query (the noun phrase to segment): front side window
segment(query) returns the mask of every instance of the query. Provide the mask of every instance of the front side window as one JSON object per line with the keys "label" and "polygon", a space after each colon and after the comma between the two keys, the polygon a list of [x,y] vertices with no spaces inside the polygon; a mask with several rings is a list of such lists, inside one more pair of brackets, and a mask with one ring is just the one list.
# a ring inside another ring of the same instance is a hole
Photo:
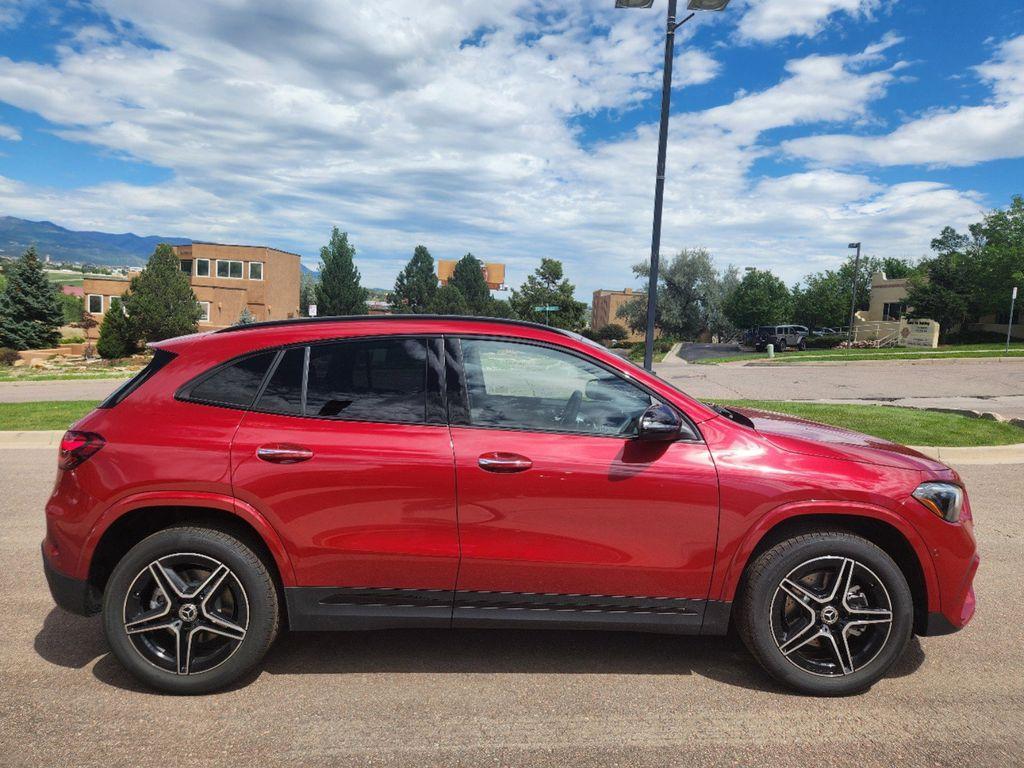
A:
{"label": "front side window", "polygon": [[92,314],[103,314],[103,295],[90,294],[88,297],[88,311]]}
{"label": "front side window", "polygon": [[231,260],[217,260],[217,277],[224,278],[241,279],[243,276],[243,262]]}
{"label": "front side window", "polygon": [[461,343],[467,390],[470,425],[477,426],[628,437],[634,435],[639,418],[653,402],[651,396],[638,387],[601,366],[570,354],[545,347],[504,341],[463,339]]}
{"label": "front side window", "polygon": [[248,357],[219,369],[192,388],[188,395],[188,399],[209,403],[248,408],[251,404],[266,372],[276,355],[275,350]]}
{"label": "front side window", "polygon": [[263,262],[249,262],[248,267],[248,276],[250,280],[263,280]]}

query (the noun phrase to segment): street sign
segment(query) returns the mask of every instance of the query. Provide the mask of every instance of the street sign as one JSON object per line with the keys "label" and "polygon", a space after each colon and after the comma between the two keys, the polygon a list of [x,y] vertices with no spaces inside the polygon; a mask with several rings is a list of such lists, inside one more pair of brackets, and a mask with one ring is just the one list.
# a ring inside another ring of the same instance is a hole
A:
{"label": "street sign", "polygon": [[317,317],[317,305],[311,303],[308,307],[308,317]]}
{"label": "street sign", "polygon": [[537,306],[532,309],[536,312],[554,312],[559,310],[561,308],[558,306]]}

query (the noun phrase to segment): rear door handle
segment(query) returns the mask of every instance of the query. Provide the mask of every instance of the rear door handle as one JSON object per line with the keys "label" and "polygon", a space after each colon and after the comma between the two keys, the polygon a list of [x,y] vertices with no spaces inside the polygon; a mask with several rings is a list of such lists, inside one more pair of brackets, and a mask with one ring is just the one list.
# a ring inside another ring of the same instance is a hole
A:
{"label": "rear door handle", "polygon": [[529,470],[532,466],[532,461],[528,458],[519,454],[503,452],[490,452],[479,456],[478,465],[486,471],[498,473],[515,473]]}
{"label": "rear door handle", "polygon": [[283,443],[260,446],[255,453],[259,459],[272,463],[289,464],[305,461],[313,457],[313,451],[307,448],[292,444]]}

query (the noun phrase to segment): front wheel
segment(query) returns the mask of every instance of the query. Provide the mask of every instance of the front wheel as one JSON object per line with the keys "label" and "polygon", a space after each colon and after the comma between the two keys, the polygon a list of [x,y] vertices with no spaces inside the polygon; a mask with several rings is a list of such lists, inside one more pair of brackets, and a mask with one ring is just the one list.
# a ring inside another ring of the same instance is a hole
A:
{"label": "front wheel", "polygon": [[278,633],[280,611],[275,584],[266,564],[247,544],[225,532],[211,528],[183,526],[161,530],[135,545],[115,567],[104,592],[103,625],[112,652],[133,675],[152,687],[172,693],[185,694],[206,693],[231,684],[259,662]]}
{"label": "front wheel", "polygon": [[803,351],[805,351],[807,347],[806,343],[806,339],[802,338],[801,338],[798,345],[798,350],[802,352]]}
{"label": "front wheel", "polygon": [[905,577],[893,560],[875,544],[844,531],[824,531],[800,535],[782,542],[759,556],[750,566],[738,612],[738,629],[744,642],[755,657],[774,678],[800,691],[811,695],[836,696],[863,691],[879,680],[901,655],[911,635],[913,620],[913,600]]}
{"label": "front wheel", "polygon": [[781,353],[786,351],[787,345],[785,339],[780,339],[778,342],[777,351]]}

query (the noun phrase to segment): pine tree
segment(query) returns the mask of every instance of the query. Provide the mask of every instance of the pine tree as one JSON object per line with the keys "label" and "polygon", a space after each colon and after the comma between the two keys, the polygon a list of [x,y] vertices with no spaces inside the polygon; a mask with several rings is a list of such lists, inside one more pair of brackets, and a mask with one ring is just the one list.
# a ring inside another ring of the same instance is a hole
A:
{"label": "pine tree", "polygon": [[99,338],[96,347],[97,354],[106,359],[115,359],[127,357],[138,351],[138,337],[133,327],[133,323],[126,313],[122,303],[123,298],[111,298],[110,305],[100,326]]}
{"label": "pine tree", "polygon": [[49,282],[34,247],[30,248],[7,269],[6,284],[0,298],[0,347],[8,347],[21,350],[54,347],[61,339],[59,328],[63,322],[63,313],[56,287]]}
{"label": "pine tree", "polygon": [[438,280],[434,270],[434,261],[426,246],[417,245],[412,257],[398,276],[389,300],[395,313],[405,313],[422,314],[428,312],[438,289]]}
{"label": "pine tree", "polygon": [[458,289],[464,299],[471,314],[476,315],[486,315],[490,309],[491,297],[483,272],[483,264],[475,257],[471,253],[467,253],[456,265],[449,283]]}
{"label": "pine tree", "polygon": [[321,248],[320,280],[315,289],[316,302],[318,315],[323,316],[355,315],[366,314],[368,292],[360,285],[360,273],[354,264],[355,248],[349,243],[347,233],[340,232],[337,227],[333,227],[329,244]]}
{"label": "pine tree", "polygon": [[[564,277],[562,262],[554,259],[542,258],[541,265],[521,286],[519,291],[513,291],[510,302],[517,315],[522,319],[537,322],[545,322],[556,327],[577,331],[585,326],[586,305],[582,302],[576,301],[574,295],[575,286]],[[547,312],[535,310],[535,307],[555,306],[559,309]]]}
{"label": "pine tree", "polygon": [[202,310],[192,290],[187,277],[181,270],[179,260],[168,244],[159,244],[149,259],[146,268],[130,282],[130,290],[123,302],[138,338],[148,341],[157,341],[196,332],[199,319],[202,315]]}
{"label": "pine tree", "polygon": [[433,314],[466,316],[470,314],[470,310],[462,294],[458,288],[450,283],[438,289],[429,307],[429,312]]}
{"label": "pine tree", "polygon": [[252,324],[256,322],[256,318],[249,309],[247,305],[243,309],[236,323],[236,325],[242,326]]}

